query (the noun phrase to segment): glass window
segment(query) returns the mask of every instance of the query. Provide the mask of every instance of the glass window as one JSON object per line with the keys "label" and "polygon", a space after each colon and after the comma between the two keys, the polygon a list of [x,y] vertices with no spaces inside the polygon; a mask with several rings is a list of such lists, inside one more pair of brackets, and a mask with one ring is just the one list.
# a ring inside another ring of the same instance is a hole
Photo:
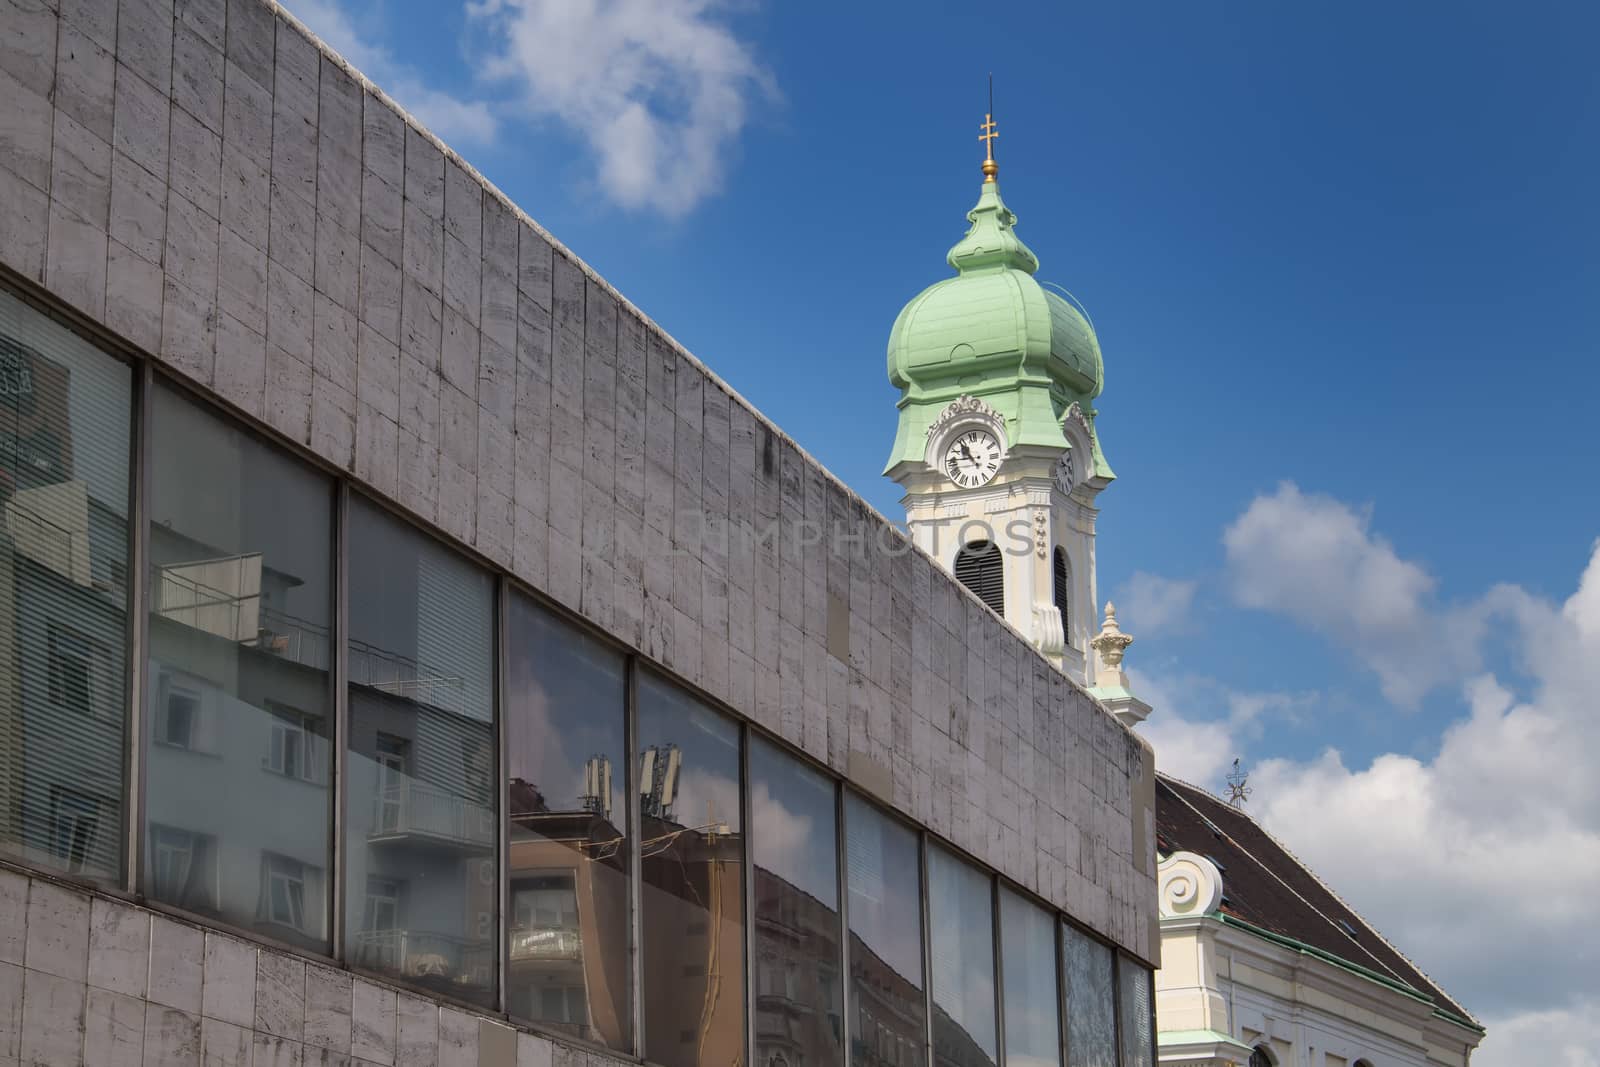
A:
{"label": "glass window", "polygon": [[758,986],[755,1013],[756,1063],[769,1063],[775,1059],[808,1067],[838,1067],[843,1061],[835,790],[833,782],[768,743],[752,739],[750,751],[750,797],[755,946]]}
{"label": "glass window", "polygon": [[997,1061],[992,884],[988,875],[935,845],[928,852],[929,906],[934,1057],[938,1067],[990,1067]]}
{"label": "glass window", "polygon": [[850,969],[851,1067],[922,1067],[926,1062],[926,1007],[924,989],[922,905],[918,834],[850,792],[846,793],[845,813]]}
{"label": "glass window", "polygon": [[510,923],[508,953],[508,1011],[514,1016],[542,1023],[620,1051],[633,1051],[629,907],[630,846],[627,840],[625,706],[625,667],[622,655],[563,623],[522,596],[512,596],[509,607],[507,680],[508,802],[510,825]]}
{"label": "glass window", "polygon": [[128,589],[132,370],[0,289],[0,851],[40,867],[116,884],[122,879],[128,649]]}
{"label": "glass window", "polygon": [[347,894],[348,957],[353,963],[454,997],[490,1004],[494,1001],[496,964],[497,832],[494,791],[486,768],[494,767],[494,582],[488,574],[357,496],[349,506],[348,553],[349,646],[348,873],[350,886],[368,888]]}
{"label": "glass window", "polygon": [[[332,730],[333,481],[207,412],[173,389],[159,386],[152,397],[149,518],[149,733],[145,815],[149,827],[143,887],[154,898],[320,952],[330,950],[331,803],[328,771]],[[174,879],[171,841],[203,841],[212,873],[198,889],[194,879]]]}
{"label": "glass window", "polygon": [[1063,921],[1061,925],[1065,1007],[1067,1023],[1066,1046],[1068,1067],[1117,1067],[1116,1027],[1114,993],[1114,960],[1110,949]]}
{"label": "glass window", "polygon": [[745,999],[742,878],[743,842],[740,814],[739,726],[648,671],[639,673],[638,691],[639,781],[644,996],[645,1058],[664,1067],[724,1066],[745,1060]]}
{"label": "glass window", "polygon": [[1117,968],[1120,1004],[1120,1029],[1123,1067],[1153,1067],[1153,1010],[1151,994],[1151,971],[1125,956],[1119,959]]}
{"label": "glass window", "polygon": [[1003,886],[1000,895],[1003,976],[1003,1014],[1007,1067],[1060,1067],[1060,1032],[1054,928],[1056,916]]}

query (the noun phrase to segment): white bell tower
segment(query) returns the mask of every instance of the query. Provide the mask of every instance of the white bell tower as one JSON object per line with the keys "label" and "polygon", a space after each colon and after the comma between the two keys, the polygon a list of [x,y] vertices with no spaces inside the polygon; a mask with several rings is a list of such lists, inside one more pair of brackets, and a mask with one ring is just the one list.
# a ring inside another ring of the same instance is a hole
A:
{"label": "white bell tower", "polygon": [[1096,439],[1094,402],[1103,387],[1104,368],[1097,336],[1085,310],[1060,289],[1037,281],[1038,260],[1015,233],[1017,219],[1001,198],[991,151],[976,206],[968,213],[969,229],[946,257],[956,274],[928,287],[903,307],[888,343],[888,379],[901,391],[897,436],[884,473],[903,487],[908,525],[915,541],[1061,668],[1087,686],[1094,686],[1098,663],[1088,644],[1096,632],[1095,527],[1097,496],[1115,478]]}

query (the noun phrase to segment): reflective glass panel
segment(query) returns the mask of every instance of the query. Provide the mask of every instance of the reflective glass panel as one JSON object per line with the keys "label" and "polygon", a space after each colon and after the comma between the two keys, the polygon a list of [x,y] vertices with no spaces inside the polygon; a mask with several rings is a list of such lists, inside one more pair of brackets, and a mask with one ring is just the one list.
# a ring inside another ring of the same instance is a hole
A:
{"label": "reflective glass panel", "polygon": [[333,495],[332,481],[220,420],[169,387],[154,392],[150,427],[148,752],[144,889],[154,899],[314,950],[329,950],[330,787]]}
{"label": "reflective glass panel", "polygon": [[359,497],[351,496],[348,533],[349,695],[347,956],[355,965],[463,999],[492,1004],[495,990],[497,901],[494,722],[494,583],[488,574]]}
{"label": "reflective glass panel", "polygon": [[1067,1022],[1066,1049],[1068,1067],[1117,1067],[1117,1052],[1114,992],[1114,962],[1111,950],[1065,922],[1061,923],[1065,1008]]}
{"label": "reflective glass panel", "polygon": [[99,881],[119,883],[123,872],[125,747],[127,727],[129,500],[132,370],[0,289],[0,851],[33,865]]}
{"label": "reflective glass panel", "polygon": [[723,1067],[745,1061],[743,902],[739,729],[736,724],[662,679],[641,670],[638,685],[641,887],[644,986],[645,1058],[664,1067]]}
{"label": "reflective glass panel", "polygon": [[621,655],[516,594],[509,603],[506,711],[508,748],[509,878],[508,1010],[511,1014],[622,1051],[632,1051],[631,963],[629,917],[630,849],[626,839],[625,666]]}
{"label": "reflective glass panel", "polygon": [[1009,1067],[1060,1067],[1060,1032],[1054,931],[1056,916],[1003,886],[1000,897],[1003,975],[1003,1012],[1006,1062]]}
{"label": "reflective glass panel", "polygon": [[756,1062],[762,1067],[835,1067],[843,1062],[842,1004],[835,796],[834,783],[766,742],[752,738],[750,753],[750,794],[752,863],[754,871],[756,986],[755,1016]]}
{"label": "reflective glass panel", "polygon": [[927,1030],[923,972],[923,928],[918,834],[848,791],[845,804],[850,979],[851,1067],[922,1067],[926,1062]]}
{"label": "reflective glass panel", "polygon": [[928,861],[934,1057],[938,1067],[992,1067],[997,1061],[997,1045],[995,997],[992,882],[988,875],[936,846],[929,849]]}
{"label": "reflective glass panel", "polygon": [[1120,1027],[1123,1067],[1152,1067],[1154,1054],[1152,1037],[1153,1021],[1153,1008],[1151,998],[1151,974],[1147,969],[1126,957],[1120,957],[1117,968],[1120,1003]]}

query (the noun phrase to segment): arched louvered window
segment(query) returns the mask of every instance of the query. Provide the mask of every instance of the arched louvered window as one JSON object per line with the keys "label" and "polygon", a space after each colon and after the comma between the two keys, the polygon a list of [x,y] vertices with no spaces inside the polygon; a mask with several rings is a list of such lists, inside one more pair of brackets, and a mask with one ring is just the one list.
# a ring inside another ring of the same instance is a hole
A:
{"label": "arched louvered window", "polygon": [[1071,646],[1070,610],[1071,576],[1070,565],[1064,548],[1057,546],[1054,551],[1053,560],[1053,587],[1054,601],[1059,613],[1066,645]]}
{"label": "arched louvered window", "polygon": [[968,543],[958,552],[954,568],[956,578],[979,597],[982,601],[998,614],[1004,615],[1003,564],[1002,555],[998,545],[988,539]]}
{"label": "arched louvered window", "polygon": [[1275,1067],[1275,1061],[1266,1047],[1257,1045],[1252,1051],[1248,1067]]}

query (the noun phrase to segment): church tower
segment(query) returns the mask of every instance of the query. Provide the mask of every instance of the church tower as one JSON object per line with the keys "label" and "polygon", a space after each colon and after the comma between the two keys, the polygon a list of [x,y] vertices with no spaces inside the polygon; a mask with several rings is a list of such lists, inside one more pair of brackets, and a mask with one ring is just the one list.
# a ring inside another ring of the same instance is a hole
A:
{"label": "church tower", "polygon": [[1066,291],[1035,278],[1040,262],[1016,234],[1017,219],[1001,198],[993,149],[995,123],[987,115],[981,138],[987,147],[979,200],[967,216],[971,227],[946,257],[955,274],[924,289],[898,314],[886,352],[889,379],[901,392],[897,435],[884,473],[903,488],[909,531],[916,542],[1073,677],[1090,687],[1106,670],[1091,644],[1096,634],[1095,527],[1097,495],[1114,479],[1095,430],[1094,400],[1102,392],[1104,373],[1100,347],[1088,316]]}

